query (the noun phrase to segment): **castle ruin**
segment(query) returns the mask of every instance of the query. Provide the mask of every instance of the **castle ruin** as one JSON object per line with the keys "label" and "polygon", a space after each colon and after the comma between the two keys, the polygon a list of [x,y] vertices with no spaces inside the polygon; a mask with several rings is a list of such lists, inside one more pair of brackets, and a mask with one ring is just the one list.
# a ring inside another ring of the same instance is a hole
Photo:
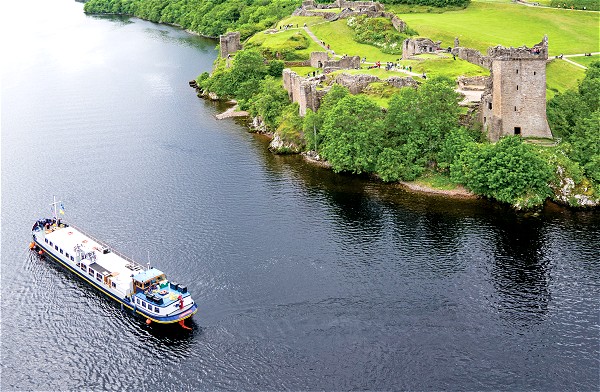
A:
{"label": "castle ruin", "polygon": [[220,54],[221,58],[226,58],[230,55],[242,49],[240,38],[240,32],[230,32],[223,35],[220,35],[219,39],[220,47]]}
{"label": "castle ruin", "polygon": [[408,38],[403,41],[402,52],[402,59],[406,60],[415,55],[427,53],[433,53],[438,50],[440,50],[441,41],[437,41],[435,42],[428,38],[422,37],[417,38]]}
{"label": "castle ruin", "polygon": [[488,55],[491,65],[490,70],[491,74],[482,97],[480,105],[480,120],[491,141],[497,141],[500,137],[510,135],[520,135],[524,137],[533,137],[552,138],[546,115],[546,65],[548,57],[548,41],[546,35],[542,41],[531,48],[524,46],[517,48],[497,46],[488,49]]}

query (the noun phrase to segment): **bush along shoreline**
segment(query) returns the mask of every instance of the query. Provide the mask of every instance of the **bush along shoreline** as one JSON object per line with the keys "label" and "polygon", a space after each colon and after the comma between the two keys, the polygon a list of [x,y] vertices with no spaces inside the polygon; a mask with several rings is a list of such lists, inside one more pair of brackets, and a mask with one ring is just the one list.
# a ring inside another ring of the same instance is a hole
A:
{"label": "bush along shoreline", "polygon": [[[596,92],[600,81],[600,61],[591,65],[578,89],[557,95],[548,103],[548,115],[552,130],[556,129],[557,143],[551,146],[539,145],[517,136],[504,137],[496,143],[490,143],[477,125],[466,127],[460,125],[459,95],[454,91],[455,81],[442,77],[427,79],[418,88],[404,87],[392,97],[387,111],[364,95],[353,95],[344,87],[334,84],[325,96],[316,112],[308,111],[304,117],[299,117],[297,104],[290,101],[280,78],[283,62],[279,60],[266,61],[257,49],[240,50],[230,59],[217,59],[212,74],[204,73],[195,80],[202,96],[226,100],[235,99],[240,109],[248,112],[251,117],[253,130],[271,135],[273,139],[270,148],[274,153],[302,153],[311,159],[323,163],[334,171],[370,175],[384,182],[406,184],[414,181],[417,191],[435,187],[440,178],[445,185],[441,191],[450,196],[472,194],[512,205],[515,209],[524,210],[541,207],[547,199],[571,207],[597,207],[600,203],[600,139],[599,131],[600,111]],[[428,177],[437,180],[428,184]]]}

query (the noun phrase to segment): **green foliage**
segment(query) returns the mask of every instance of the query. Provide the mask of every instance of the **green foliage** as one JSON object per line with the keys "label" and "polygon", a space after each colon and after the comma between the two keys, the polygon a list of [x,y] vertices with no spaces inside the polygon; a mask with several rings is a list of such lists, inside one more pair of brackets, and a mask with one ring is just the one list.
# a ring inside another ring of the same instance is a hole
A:
{"label": "green foliage", "polygon": [[437,154],[442,147],[443,140],[450,131],[458,126],[459,113],[458,96],[453,87],[454,83],[450,79],[442,78],[434,78],[429,80],[416,90],[405,88],[397,95],[392,98],[386,120],[386,140],[390,147],[406,144],[415,150],[415,154],[410,154],[416,157],[415,164],[422,165],[437,160]]}
{"label": "green foliage", "polygon": [[259,31],[265,30],[273,25],[279,20],[292,13],[299,4],[299,0],[157,0],[90,0],[85,4],[84,9],[86,13],[113,13],[130,15],[153,21],[176,24],[204,35],[216,37],[226,32],[236,30],[241,32],[242,40]]}
{"label": "green foliage", "polygon": [[285,67],[285,62],[281,60],[273,60],[269,62],[267,69],[267,73],[272,76],[275,77],[280,77],[282,74],[283,70]]}
{"label": "green foliage", "polygon": [[358,42],[375,46],[380,48],[383,53],[394,54],[402,54],[402,42],[409,35],[398,32],[388,18],[371,18],[366,15],[359,15],[361,16],[352,17],[347,20],[347,24],[354,30],[354,40]]}
{"label": "green foliage", "polygon": [[306,145],[309,150],[315,151],[319,152],[319,147],[322,142],[322,135],[320,131],[322,127],[323,123],[323,118],[318,114],[309,109],[308,109],[304,118],[303,125],[303,131],[304,137],[306,141]]}
{"label": "green foliage", "polygon": [[551,0],[550,6],[560,8],[567,9],[571,9],[571,8],[579,10],[589,10],[600,11],[600,4],[595,0]]}
{"label": "green foliage", "polygon": [[295,148],[288,152],[300,152],[305,146],[305,140],[302,134],[303,122],[303,118],[299,116],[299,107],[298,103],[293,103],[282,109],[280,124],[276,132],[280,137],[284,144],[295,146]]}
{"label": "green foliage", "polygon": [[442,143],[440,150],[437,156],[437,163],[439,168],[443,171],[449,171],[450,166],[458,159],[460,155],[470,143],[480,141],[481,132],[469,130],[461,127],[452,129],[447,135]]}
{"label": "green foliage", "polygon": [[464,185],[473,192],[507,203],[524,207],[530,207],[542,204],[545,199],[552,194],[551,190],[548,184],[554,175],[550,166],[536,151],[534,146],[524,143],[520,137],[516,136],[502,138],[497,144],[482,144],[470,143],[451,165],[451,179]]}
{"label": "green foliage", "polygon": [[355,173],[374,172],[376,161],[382,145],[383,127],[383,114],[380,108],[365,97],[349,95],[339,100],[329,111],[322,128],[323,138],[323,145],[320,152],[331,164],[334,172],[347,171]]}
{"label": "green foliage", "polygon": [[263,120],[267,127],[273,130],[279,126],[282,115],[286,107],[290,105],[288,94],[281,86],[281,82],[271,76],[267,76],[261,82],[257,94],[252,97],[249,106],[249,112],[254,116],[260,116]]}
{"label": "green foliage", "polygon": [[569,143],[568,156],[582,167],[586,176],[597,184],[600,184],[600,98],[598,92],[600,88],[600,62],[593,62],[588,69],[584,78],[577,91],[571,90],[556,96],[549,101],[547,112],[550,125],[554,135],[562,138]]}
{"label": "green foliage", "polygon": [[211,77],[202,79],[199,84],[204,90],[215,93],[222,98],[231,98],[238,97],[243,101],[248,100],[258,88],[259,81],[262,80],[267,73],[267,68],[261,55],[257,50],[242,50],[237,52],[233,59],[231,69],[224,66],[218,66],[213,73]]}

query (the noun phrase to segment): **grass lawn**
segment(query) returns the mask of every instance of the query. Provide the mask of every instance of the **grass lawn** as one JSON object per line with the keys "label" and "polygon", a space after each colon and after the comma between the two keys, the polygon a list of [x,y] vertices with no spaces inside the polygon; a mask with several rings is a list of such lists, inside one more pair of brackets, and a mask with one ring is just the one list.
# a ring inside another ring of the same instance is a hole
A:
{"label": "grass lawn", "polygon": [[347,24],[347,20],[346,19],[314,25],[310,29],[318,38],[328,44],[335,53],[341,55],[346,54],[350,56],[359,55],[361,58],[366,56],[368,62],[374,62],[379,61],[383,62],[392,61],[396,61],[402,55],[396,55],[386,54],[374,46],[358,43],[353,40],[353,30]]}
{"label": "grass lawn", "polygon": [[290,40],[291,37],[299,33],[306,37],[309,43],[309,47],[305,49],[295,50],[295,54],[300,58],[308,59],[311,52],[324,50],[310,38],[303,28],[298,29],[293,29],[285,30],[275,33],[268,33],[260,32],[249,38],[245,45],[248,47],[254,47],[269,48],[275,51],[282,51],[286,49],[290,49],[290,44],[292,44]]}
{"label": "grass lawn", "polygon": [[417,184],[426,186],[431,188],[445,190],[453,190],[457,189],[459,185],[451,181],[449,177],[437,172],[426,171],[424,174],[417,178],[414,182]]}
{"label": "grass lawn", "polygon": [[277,29],[281,26],[288,25],[299,26],[299,28],[302,28],[305,22],[309,26],[319,23],[325,22],[325,18],[314,16],[316,17],[298,16],[290,16],[278,22],[275,28]]}
{"label": "grass lawn", "polygon": [[546,66],[546,75],[547,99],[551,99],[556,93],[561,93],[572,88],[576,88],[585,75],[585,70],[563,60],[555,59]]}
{"label": "grass lawn", "polygon": [[290,71],[291,70],[299,75],[304,77],[310,72],[317,71],[318,69],[319,68],[309,67],[311,66],[308,66],[304,67],[290,67]]}
{"label": "grass lawn", "polygon": [[407,13],[398,15],[411,28],[418,31],[419,35],[442,41],[442,47],[453,46],[454,38],[459,37],[461,45],[478,49],[485,53],[488,47],[498,45],[510,46],[533,45],[541,41],[545,33],[549,36],[549,55],[572,54],[598,51],[599,43],[598,12],[575,12],[568,10],[530,7],[502,2],[486,2],[474,0],[467,9],[438,14],[432,13]]}
{"label": "grass lawn", "polygon": [[600,61],[600,55],[595,55],[591,56],[585,56],[569,57],[568,59],[572,61],[576,62],[587,67],[589,67],[590,64],[595,61]]}
{"label": "grass lawn", "polygon": [[372,83],[364,89],[361,95],[367,96],[370,99],[379,105],[380,107],[387,108],[389,107],[389,101],[393,95],[400,91],[400,89],[389,85],[383,82],[376,82]]}
{"label": "grass lawn", "polygon": [[464,60],[458,58],[454,61],[451,56],[423,61],[415,61],[417,60],[405,61],[407,65],[411,65],[413,72],[420,73],[425,72],[428,77],[439,76],[445,76],[454,79],[460,76],[489,76],[489,71],[487,69],[470,63]]}

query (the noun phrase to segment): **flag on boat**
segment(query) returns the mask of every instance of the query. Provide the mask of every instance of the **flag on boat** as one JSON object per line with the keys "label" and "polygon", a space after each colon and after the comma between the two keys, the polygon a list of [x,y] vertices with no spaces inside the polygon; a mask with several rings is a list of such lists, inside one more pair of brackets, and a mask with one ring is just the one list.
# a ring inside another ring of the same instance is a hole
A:
{"label": "flag on boat", "polygon": [[61,202],[60,207],[59,213],[63,215],[65,214],[63,202],[62,204]]}

